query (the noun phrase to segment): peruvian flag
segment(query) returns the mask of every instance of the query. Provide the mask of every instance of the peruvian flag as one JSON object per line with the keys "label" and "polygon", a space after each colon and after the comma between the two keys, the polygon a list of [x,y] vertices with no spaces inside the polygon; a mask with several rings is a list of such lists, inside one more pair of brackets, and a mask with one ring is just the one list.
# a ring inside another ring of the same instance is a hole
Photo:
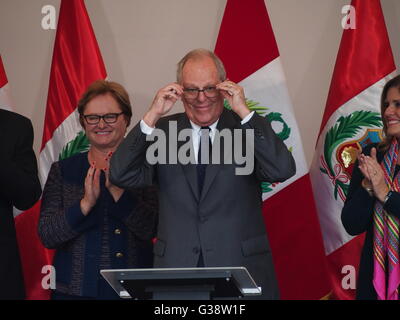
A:
{"label": "peruvian flag", "polygon": [[395,73],[395,65],[381,7],[379,0],[353,0],[348,8],[348,13],[343,21],[344,29],[323,117],[315,154],[310,172],[325,246],[325,253],[328,257],[329,272],[333,287],[333,298],[340,299],[354,299],[357,273],[364,236],[353,237],[347,234],[341,223],[341,212],[347,193],[350,181],[352,169],[358,153],[363,147],[372,142],[378,142],[381,138],[380,96],[384,85]]}
{"label": "peruvian flag", "polygon": [[329,293],[330,288],[325,266],[325,258],[320,230],[314,202],[308,170],[298,129],[288,92],[277,45],[264,1],[260,0],[242,1],[228,0],[225,10],[215,50],[226,66],[228,78],[244,87],[248,106],[269,120],[276,132],[285,143],[295,158],[297,170],[296,175],[284,183],[262,183],[264,204],[263,213],[268,234],[282,299],[321,299]]}
{"label": "peruvian flag", "polygon": [[[47,176],[52,163],[88,149],[89,145],[82,128],[79,123],[79,117],[76,109],[79,98],[86,89],[93,81],[106,78],[106,71],[88,15],[83,0],[62,0],[59,13],[59,17],[52,62],[42,144],[39,159],[39,169],[42,186],[46,182]],[[25,212],[16,218],[16,224],[24,272],[25,282],[28,299],[41,299],[49,297],[50,290],[43,290],[43,279],[48,273],[48,269],[41,270],[44,266],[52,264],[53,252],[44,248],[37,235],[37,229],[40,207],[40,200],[29,212]]]}

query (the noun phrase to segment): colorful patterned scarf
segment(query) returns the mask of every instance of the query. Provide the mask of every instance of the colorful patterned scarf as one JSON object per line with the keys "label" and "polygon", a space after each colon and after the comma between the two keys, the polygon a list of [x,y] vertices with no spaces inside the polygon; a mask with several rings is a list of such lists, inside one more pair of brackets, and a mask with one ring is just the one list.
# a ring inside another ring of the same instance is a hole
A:
{"label": "colorful patterned scarf", "polygon": [[[374,262],[374,267],[373,284],[379,300],[398,300],[399,294],[398,289],[400,282],[399,249],[399,219],[389,214],[384,210],[381,202],[376,200],[374,208],[373,224],[374,232],[373,244]],[[398,157],[399,145],[396,138],[393,138],[391,145],[381,164],[384,174],[386,183],[392,191],[400,192],[400,175],[394,176]]]}

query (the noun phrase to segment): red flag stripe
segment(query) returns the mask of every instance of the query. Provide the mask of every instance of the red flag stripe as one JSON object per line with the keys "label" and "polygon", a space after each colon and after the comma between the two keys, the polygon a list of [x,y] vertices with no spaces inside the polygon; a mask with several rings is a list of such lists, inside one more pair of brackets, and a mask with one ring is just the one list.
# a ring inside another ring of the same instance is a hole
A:
{"label": "red flag stripe", "polygon": [[[41,150],[51,138],[56,128],[76,109],[78,100],[81,95],[89,84],[96,80],[106,78],[106,71],[89,17],[86,10],[84,1],[61,1],[60,13],[54,47],[49,88]],[[83,47],[87,48],[84,51],[79,49]]]}
{"label": "red flag stripe", "polygon": [[1,55],[0,56],[0,88],[1,88],[7,84],[8,82],[6,74],[2,60]]}
{"label": "red flag stripe", "polygon": [[356,17],[356,29],[352,29],[344,30],[339,50],[328,96],[325,110],[321,124],[320,131],[322,131],[332,114],[340,107],[352,98],[360,93],[392,72],[396,69],[387,32],[384,18],[379,0],[368,0],[368,6],[365,0],[352,0],[351,5],[355,7]]}
{"label": "red flag stripe", "polygon": [[227,77],[234,82],[240,82],[253,73],[279,56],[279,53],[268,14],[263,0],[255,0],[247,1],[243,6],[243,1],[227,1],[224,16],[221,25],[215,49],[215,53],[219,56],[224,63],[227,71]]}
{"label": "red flag stripe", "polygon": [[[17,216],[15,219],[15,223],[17,234],[18,243],[20,250],[21,259],[23,267],[23,272],[27,299],[48,299],[50,292],[43,290],[41,280],[41,278],[46,275],[41,273],[43,266],[52,264],[53,250],[46,250],[41,244],[37,231],[37,226],[40,210],[41,200],[39,200],[33,207]],[[38,261],[38,257],[40,257],[40,263],[35,263]],[[24,249],[29,248],[29,251]]]}
{"label": "red flag stripe", "polygon": [[282,299],[320,299],[330,291],[330,285],[326,270],[326,261],[318,219],[314,202],[310,179],[308,173],[264,202],[263,209],[264,218],[270,243]]}
{"label": "red flag stripe", "polygon": [[[357,270],[359,269],[359,265],[362,249],[365,239],[365,233],[356,237],[338,249],[331,253],[328,257],[328,266],[333,287],[331,299],[348,300],[354,299],[356,288],[344,288],[343,282],[347,285],[352,284],[349,282],[353,281],[357,284],[357,279],[351,279],[352,276],[357,276]],[[342,269],[346,266],[351,268],[349,269]],[[343,281],[345,277],[349,279],[344,281]],[[355,270],[355,273],[349,273]]]}

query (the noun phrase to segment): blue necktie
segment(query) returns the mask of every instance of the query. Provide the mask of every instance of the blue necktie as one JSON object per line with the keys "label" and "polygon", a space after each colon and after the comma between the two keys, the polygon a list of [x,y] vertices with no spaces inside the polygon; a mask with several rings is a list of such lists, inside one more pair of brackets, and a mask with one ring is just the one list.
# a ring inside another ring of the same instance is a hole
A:
{"label": "blue necktie", "polygon": [[[202,145],[208,143],[209,159],[208,163],[212,162],[211,161],[211,153],[212,147],[210,133],[210,128],[208,127],[202,127],[200,128],[205,131],[200,131],[201,134],[200,139],[198,154],[197,168],[198,180],[198,184],[200,195],[201,193],[203,188],[206,170],[207,166],[207,162],[204,164],[201,158],[202,152]],[[202,252],[200,249],[199,261],[198,259],[197,267],[203,267],[205,266]]]}
{"label": "blue necktie", "polygon": [[197,162],[197,163],[198,185],[200,194],[201,194],[203,187],[205,176],[206,171],[207,163],[202,163],[201,154],[202,145],[206,143],[208,143],[209,149],[208,147],[209,153],[209,164],[211,161],[211,146],[210,129],[207,125],[207,127],[201,127],[201,129],[205,131],[200,131],[201,133],[199,146]]}

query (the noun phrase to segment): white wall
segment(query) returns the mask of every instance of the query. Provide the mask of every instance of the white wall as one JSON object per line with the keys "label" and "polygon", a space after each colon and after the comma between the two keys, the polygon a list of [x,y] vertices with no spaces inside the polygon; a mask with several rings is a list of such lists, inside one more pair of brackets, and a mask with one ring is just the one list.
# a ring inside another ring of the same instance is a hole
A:
{"label": "white wall", "polygon": [[[157,89],[167,83],[175,80],[175,63],[190,49],[201,47],[213,49],[215,44],[226,1],[218,0],[86,0],[86,4],[107,70],[110,79],[122,83],[131,95],[134,109],[134,122],[140,119],[151,102]],[[341,8],[350,0],[265,0],[278,44],[295,112],[305,148],[307,162],[311,161],[342,33],[341,24]],[[49,3],[59,9],[60,0],[0,0],[0,50],[11,87],[16,111],[32,119],[35,131],[35,150],[38,154],[40,147],[55,31],[41,29],[41,8]],[[400,39],[400,0],[381,0],[393,51],[399,67]],[[256,48],[257,44],[244,44]],[[178,106],[177,111],[183,110]]]}

